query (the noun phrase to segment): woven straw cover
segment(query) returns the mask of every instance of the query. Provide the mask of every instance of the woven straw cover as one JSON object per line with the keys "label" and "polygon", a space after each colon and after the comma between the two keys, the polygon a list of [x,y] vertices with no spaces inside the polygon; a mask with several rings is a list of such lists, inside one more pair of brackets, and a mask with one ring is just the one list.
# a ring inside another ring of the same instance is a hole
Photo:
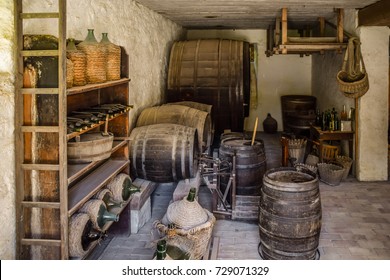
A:
{"label": "woven straw cover", "polygon": [[102,42],[101,44],[106,48],[107,52],[106,72],[108,81],[116,80],[120,79],[121,61],[121,48],[118,46],[112,43],[108,42],[109,43]]}
{"label": "woven straw cover", "polygon": [[95,199],[99,199],[102,200],[107,193],[112,197],[112,193],[108,188],[105,188],[101,189],[96,195],[95,194],[93,198]]}
{"label": "woven straw cover", "polygon": [[86,56],[84,52],[77,50],[73,51],[67,51],[67,56],[73,63],[73,85],[76,86],[82,86],[87,84],[86,73],[86,69],[87,65]]}
{"label": "woven straw cover", "polygon": [[107,53],[106,49],[102,44],[98,43],[83,41],[77,47],[85,53],[86,57],[86,78],[88,84],[93,83],[102,83],[107,81],[106,69]]}
{"label": "woven straw cover", "polygon": [[102,204],[105,208],[105,205],[103,201],[98,199],[91,199],[85,203],[79,211],[79,212],[88,214],[93,224],[94,229],[99,230],[100,232],[101,229],[98,224],[97,220],[99,211]]}
{"label": "woven straw cover", "polygon": [[90,220],[90,218],[88,214],[84,213],[78,213],[71,216],[69,223],[69,253],[70,257],[83,257],[87,252],[89,248],[83,249],[82,242],[82,235],[85,228]]}
{"label": "woven straw cover", "polygon": [[[216,219],[212,213],[205,209],[204,210],[207,215],[207,221],[202,224],[189,229],[185,229],[179,228],[176,229],[176,234],[185,238],[181,242],[184,242],[185,239],[187,239],[193,242],[194,246],[191,252],[191,259],[195,259],[197,260],[202,259],[206,252],[209,241],[211,237],[213,228],[216,221]],[[154,222],[154,227],[158,229],[162,233],[167,233],[169,227],[158,220]]]}
{"label": "woven straw cover", "polygon": [[74,76],[74,69],[73,62],[69,59],[67,59],[66,62],[66,84],[67,88],[71,88],[73,86]]}
{"label": "woven straw cover", "polygon": [[200,205],[196,199],[190,203],[187,199],[187,196],[182,199],[174,202],[167,207],[166,217],[169,223],[173,223],[179,228],[186,229],[190,229],[200,225],[204,223],[208,220],[208,216],[206,210]]}
{"label": "woven straw cover", "polygon": [[114,200],[119,202],[123,202],[122,191],[123,189],[125,184],[131,183],[131,179],[129,175],[124,173],[121,173],[116,176],[115,176],[113,180],[111,180],[107,186],[108,189],[112,192],[112,196]]}

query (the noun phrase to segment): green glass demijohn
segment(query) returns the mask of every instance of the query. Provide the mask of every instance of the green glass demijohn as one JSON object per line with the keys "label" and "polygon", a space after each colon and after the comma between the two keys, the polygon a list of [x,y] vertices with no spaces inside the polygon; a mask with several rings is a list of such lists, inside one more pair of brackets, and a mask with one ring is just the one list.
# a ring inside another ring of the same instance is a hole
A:
{"label": "green glass demijohn", "polygon": [[114,221],[115,222],[119,221],[119,216],[120,215],[109,212],[103,203],[100,207],[96,218],[99,228],[103,228],[106,223],[110,221]]}

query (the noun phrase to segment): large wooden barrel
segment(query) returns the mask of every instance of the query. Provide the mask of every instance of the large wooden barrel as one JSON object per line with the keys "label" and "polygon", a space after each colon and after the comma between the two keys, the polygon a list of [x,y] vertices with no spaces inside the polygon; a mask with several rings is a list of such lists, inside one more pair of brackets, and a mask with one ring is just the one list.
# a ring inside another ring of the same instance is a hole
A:
{"label": "large wooden barrel", "polygon": [[131,173],[134,177],[160,183],[173,182],[179,181],[185,179],[194,177],[198,168],[197,163],[198,154],[197,131],[195,128],[176,124],[155,124],[146,126],[137,127],[132,130],[130,136],[130,145]]}
{"label": "large wooden barrel", "polygon": [[167,123],[178,124],[191,127],[196,128],[198,137],[199,150],[203,152],[211,145],[212,134],[211,121],[211,117],[207,112],[186,106],[180,105],[176,105],[172,104],[172,105],[159,106],[151,107],[144,109],[139,116],[137,120],[136,126],[138,127],[153,124],[158,124]]}
{"label": "large wooden barrel", "polygon": [[226,129],[230,129],[234,131],[243,131],[244,120],[249,114],[250,84],[250,66],[249,43],[243,41],[219,39],[203,39],[199,40],[179,41],[175,42],[171,50],[168,74],[167,89],[167,102],[192,101],[212,105],[214,111],[215,131],[219,133]]}
{"label": "large wooden barrel", "polygon": [[[227,138],[221,141],[221,145],[219,151],[219,156],[222,161],[227,161],[232,165],[234,153],[236,156],[236,195],[244,195],[255,196],[260,195],[260,191],[262,184],[262,179],[266,169],[266,158],[263,141],[257,139],[252,146],[251,144],[251,140],[246,140],[239,137],[230,137],[232,138]],[[224,190],[228,182],[229,178],[228,176],[221,177],[221,188]]]}
{"label": "large wooden barrel", "polygon": [[260,248],[263,259],[302,259],[307,260],[316,258],[321,228],[321,204],[318,177],[313,173],[305,173],[296,171],[294,168],[278,168],[267,171],[264,177],[261,192],[259,222],[259,228],[261,244]]}
{"label": "large wooden barrel", "polygon": [[316,109],[316,97],[307,95],[286,95],[281,97],[282,113],[283,127],[284,131],[291,132],[299,132],[303,130],[310,130],[310,123],[314,122],[316,117],[315,113]]}

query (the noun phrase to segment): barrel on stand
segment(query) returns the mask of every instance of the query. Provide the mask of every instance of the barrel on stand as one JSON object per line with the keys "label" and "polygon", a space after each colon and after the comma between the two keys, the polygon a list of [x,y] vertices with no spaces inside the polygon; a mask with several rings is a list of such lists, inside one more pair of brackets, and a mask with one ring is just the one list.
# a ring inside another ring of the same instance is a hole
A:
{"label": "barrel on stand", "polygon": [[176,124],[156,124],[133,128],[130,137],[130,154],[132,174],[135,177],[155,182],[161,183],[174,182],[194,177],[198,168],[197,161],[199,153],[198,149],[197,134],[197,130],[194,128]]}
{"label": "barrel on stand", "polygon": [[[243,139],[240,137],[234,137],[230,138],[227,138],[221,141],[219,152],[220,160],[232,163],[233,156],[236,155],[236,194],[238,195],[259,196],[262,184],[262,179],[266,169],[266,157],[263,143],[261,140],[255,141],[251,146],[251,141]],[[229,180],[228,176],[221,177],[221,188],[225,189]]]}
{"label": "barrel on stand", "polygon": [[259,230],[261,243],[260,249],[263,259],[284,259],[307,260],[318,258],[317,250],[319,243],[319,239],[321,228],[321,217],[322,216],[318,177],[313,173],[309,172],[299,172],[292,168],[276,168],[267,171],[264,177],[261,192],[259,222]]}
{"label": "barrel on stand", "polygon": [[206,150],[211,145],[212,135],[212,129],[211,116],[207,112],[186,106],[180,105],[168,105],[151,107],[144,109],[139,116],[137,120],[137,127],[154,124],[161,124],[166,123],[177,124],[191,127],[197,129],[199,149],[202,152]]}
{"label": "barrel on stand", "polygon": [[315,113],[316,109],[316,97],[307,95],[286,95],[281,97],[283,127],[284,131],[289,132],[293,132],[299,134],[306,131],[307,132],[310,128],[310,124],[315,122],[316,117]]}
{"label": "barrel on stand", "polygon": [[203,39],[199,40],[178,41],[173,44],[170,55],[167,85],[167,102],[192,101],[212,105],[214,113],[215,129],[216,133],[221,133],[226,129],[230,129],[236,131],[243,131],[244,120],[249,114],[250,84],[250,62],[249,43],[243,41],[214,39]]}

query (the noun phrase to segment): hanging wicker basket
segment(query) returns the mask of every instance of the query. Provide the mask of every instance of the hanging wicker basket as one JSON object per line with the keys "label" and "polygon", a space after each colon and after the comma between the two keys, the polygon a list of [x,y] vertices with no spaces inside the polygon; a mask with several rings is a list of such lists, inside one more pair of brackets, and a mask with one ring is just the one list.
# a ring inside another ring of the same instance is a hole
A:
{"label": "hanging wicker basket", "polygon": [[337,80],[339,85],[339,89],[346,97],[355,98],[361,97],[363,95],[368,91],[369,87],[369,82],[363,58],[361,54],[360,45],[360,41],[357,37],[353,37],[349,39],[349,40],[342,67],[342,70],[338,72],[337,76]]}

